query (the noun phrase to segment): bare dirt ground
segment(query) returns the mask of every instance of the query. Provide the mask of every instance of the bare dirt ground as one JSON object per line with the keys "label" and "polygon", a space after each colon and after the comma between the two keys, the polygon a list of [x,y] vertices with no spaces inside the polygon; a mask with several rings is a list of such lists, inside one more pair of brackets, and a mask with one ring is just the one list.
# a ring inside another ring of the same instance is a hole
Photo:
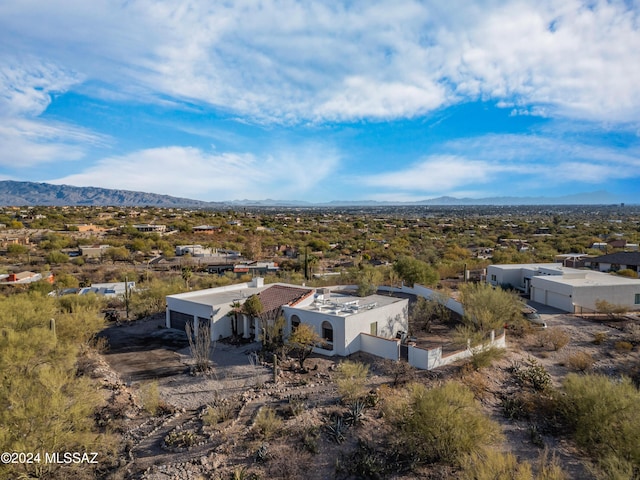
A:
{"label": "bare dirt ground", "polygon": [[[258,474],[263,478],[297,478],[314,479],[335,478],[348,453],[356,450],[360,439],[379,439],[387,433],[377,408],[366,409],[366,422],[346,435],[344,443],[338,445],[325,434],[328,419],[347,410],[339,401],[332,374],[340,358],[313,356],[308,360],[309,373],[300,374],[285,362],[277,382],[273,384],[271,367],[254,363],[255,344],[235,346],[217,343],[212,352],[214,368],[211,374],[192,376],[189,372],[191,361],[185,337],[163,328],[164,315],[122,326],[112,326],[105,333],[111,347],[103,357],[108,365],[110,382],[121,382],[121,386],[113,389],[112,405],[124,404],[119,426],[128,452],[112,479],[132,478],[152,480],[211,478],[230,478],[235,473]],[[637,345],[630,349],[620,344],[629,341],[628,321],[584,319],[551,311],[541,313],[549,328],[532,330],[522,337],[507,336],[507,353],[491,367],[471,372],[463,362],[430,372],[412,370],[409,377],[423,383],[436,384],[449,378],[457,378],[470,385],[487,412],[502,425],[506,437],[501,449],[514,453],[520,461],[536,462],[545,448],[556,457],[569,478],[595,478],[589,467],[590,459],[581,454],[569,440],[557,438],[526,420],[506,420],[500,401],[515,387],[508,371],[513,365],[534,359],[548,370],[555,386],[560,386],[564,377],[577,369],[572,360],[578,352],[589,355],[593,363],[586,369],[614,377],[632,374],[640,361]],[[266,439],[257,435],[253,426],[259,411],[266,406],[273,408],[282,420],[278,436]],[[386,364],[373,356],[357,354],[354,359],[370,364],[369,387],[374,390],[393,381]],[[157,382],[160,399],[165,405],[156,416],[144,413],[138,398],[139,388],[150,381]],[[211,426],[202,420],[207,406],[226,402],[234,404],[233,416]],[[556,349],[548,338],[563,332],[568,338],[566,345]],[[190,439],[189,445],[168,445],[166,439],[171,436]],[[437,327],[433,341],[446,339],[446,329]],[[415,473],[409,476],[397,474],[391,478],[415,478]],[[292,405],[303,406],[292,415]]]}

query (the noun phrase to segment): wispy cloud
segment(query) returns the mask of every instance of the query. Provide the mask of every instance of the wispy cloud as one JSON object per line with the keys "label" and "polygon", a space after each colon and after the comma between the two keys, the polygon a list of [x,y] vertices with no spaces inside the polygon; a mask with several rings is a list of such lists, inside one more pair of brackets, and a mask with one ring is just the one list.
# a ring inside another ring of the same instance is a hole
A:
{"label": "wispy cloud", "polygon": [[27,57],[26,61],[19,62],[16,57],[4,57],[0,58],[0,143],[2,150],[0,165],[23,168],[29,168],[35,165],[63,160],[76,160],[83,157],[86,145],[105,144],[106,136],[93,133],[84,128],[53,121],[45,122],[38,118],[50,104],[52,95],[64,92],[82,80],[81,76],[71,71],[64,70],[49,62],[43,62],[34,57]]}
{"label": "wispy cloud", "polygon": [[339,166],[339,156],[332,150],[316,145],[308,145],[298,150],[281,150],[272,156],[261,158],[249,153],[208,153],[196,148],[175,146],[142,150],[122,156],[105,158],[80,173],[50,180],[51,183],[144,191],[207,200],[258,199],[272,197],[276,191],[278,198],[294,198],[307,195],[314,186],[323,181]]}
{"label": "wispy cloud", "polygon": [[428,196],[461,194],[470,195],[469,191],[479,195],[483,190],[485,195],[524,195],[529,189],[536,190],[580,183],[599,184],[612,180],[635,178],[640,167],[640,152],[637,148],[627,149],[589,145],[533,135],[488,135],[480,137],[451,141],[436,147],[440,153],[428,155],[412,165],[383,173],[353,179],[384,190],[375,198],[386,198],[390,195],[397,199],[404,196]]}
{"label": "wispy cloud", "polygon": [[[413,117],[453,103],[483,98],[514,104],[517,112],[617,121],[632,121],[640,105],[640,64],[637,60],[637,47],[640,43],[639,13],[626,2],[584,1],[449,2],[446,9],[437,2],[382,0],[363,3],[341,2],[320,3],[277,0],[226,3],[197,0],[180,3],[156,0],[142,0],[115,5],[107,0],[96,0],[85,6],[65,0],[53,3],[41,2],[36,9],[32,2],[0,6],[0,39],[29,52],[48,44],[47,55],[91,78],[97,78],[118,86],[117,90],[160,95],[206,103],[263,121],[294,122],[309,120],[389,119]],[[17,41],[13,33],[21,27],[32,34]]]}

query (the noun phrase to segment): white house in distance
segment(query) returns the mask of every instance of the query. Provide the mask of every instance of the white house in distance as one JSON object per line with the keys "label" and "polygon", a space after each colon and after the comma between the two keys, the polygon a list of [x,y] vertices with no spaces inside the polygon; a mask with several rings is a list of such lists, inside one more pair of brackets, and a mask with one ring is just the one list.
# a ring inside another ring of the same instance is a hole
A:
{"label": "white house in distance", "polygon": [[299,323],[311,324],[323,339],[322,348],[316,348],[316,353],[345,356],[360,351],[364,341],[367,352],[377,340],[376,347],[384,349],[385,339],[393,339],[389,344],[389,355],[397,358],[398,346],[396,339],[397,333],[408,331],[408,299],[382,295],[372,295],[365,297],[357,297],[347,292],[343,292],[340,287],[317,289],[279,283],[264,286],[262,278],[256,277],[250,282],[167,296],[166,327],[184,330],[186,322],[193,322],[195,328],[204,323],[210,324],[212,341],[232,336],[232,322],[230,315],[234,302],[242,303],[252,295],[258,295],[263,306],[263,312],[255,319],[242,314],[237,326],[239,335],[247,339],[259,341],[264,321],[275,319],[281,313],[286,321],[286,332],[290,333]]}
{"label": "white house in distance", "polygon": [[509,286],[529,295],[531,300],[546,305],[571,313],[575,313],[584,310],[596,310],[596,301],[604,300],[612,304],[623,306],[630,310],[640,310],[640,280],[598,272],[564,267],[560,263],[546,264],[540,264],[490,265],[487,270],[487,282],[495,286]]}

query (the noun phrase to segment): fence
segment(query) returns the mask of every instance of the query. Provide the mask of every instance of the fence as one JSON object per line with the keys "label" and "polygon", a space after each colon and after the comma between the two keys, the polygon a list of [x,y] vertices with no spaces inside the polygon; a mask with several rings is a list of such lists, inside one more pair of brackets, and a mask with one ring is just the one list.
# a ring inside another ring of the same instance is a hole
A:
{"label": "fence", "polygon": [[408,360],[409,364],[417,368],[425,370],[429,370],[452,363],[462,359],[471,357],[475,352],[490,348],[506,348],[506,337],[503,329],[497,336],[495,331],[492,330],[488,342],[476,347],[467,346],[467,348],[458,351],[443,355],[442,346],[430,349],[426,349],[415,346],[409,345],[408,350]]}

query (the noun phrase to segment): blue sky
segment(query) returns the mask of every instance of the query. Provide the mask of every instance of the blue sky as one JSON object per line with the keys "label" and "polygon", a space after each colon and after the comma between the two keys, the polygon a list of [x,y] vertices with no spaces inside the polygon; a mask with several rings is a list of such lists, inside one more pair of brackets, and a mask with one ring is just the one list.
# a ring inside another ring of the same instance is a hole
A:
{"label": "blue sky", "polygon": [[640,204],[640,1],[625,1],[387,0],[353,1],[240,0],[232,2],[159,0],[4,0],[0,10],[0,179],[136,190],[213,201],[243,199],[416,201],[445,195],[476,198],[500,196],[558,196],[606,190],[622,201]]}

